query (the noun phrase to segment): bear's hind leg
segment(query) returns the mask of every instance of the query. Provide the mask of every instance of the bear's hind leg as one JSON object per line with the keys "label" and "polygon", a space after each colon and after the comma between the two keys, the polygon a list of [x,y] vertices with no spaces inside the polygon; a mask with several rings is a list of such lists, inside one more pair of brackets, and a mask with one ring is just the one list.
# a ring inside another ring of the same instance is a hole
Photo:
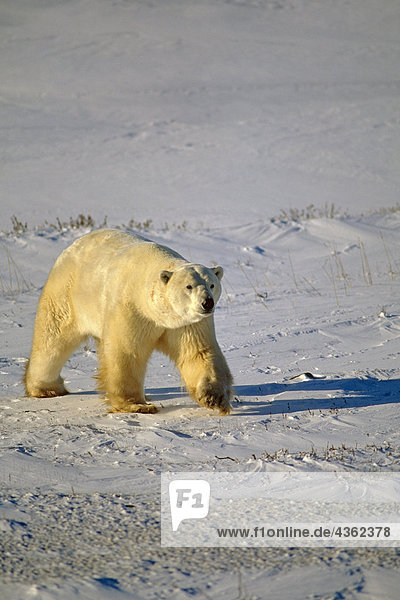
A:
{"label": "bear's hind leg", "polygon": [[67,341],[63,338],[53,339],[48,339],[46,345],[42,347],[34,346],[25,372],[24,381],[27,396],[36,397],[52,397],[65,395],[69,393],[64,385],[64,381],[60,374],[62,367],[73,352],[81,343],[86,338],[82,336]]}
{"label": "bear's hind leg", "polygon": [[27,397],[52,397],[64,395],[69,393],[65,387],[64,382],[60,374],[62,367],[73,352],[87,336],[79,334],[75,321],[72,315],[72,311],[67,295],[63,299],[63,303],[55,302],[44,292],[40,300],[36,319],[31,354],[25,372],[24,380]]}
{"label": "bear's hind leg", "polygon": [[27,396],[41,398],[61,396],[69,393],[65,387],[63,378],[59,375],[56,379],[39,380],[35,380],[30,371],[31,364],[31,360],[29,360],[27,366],[24,377],[25,388]]}

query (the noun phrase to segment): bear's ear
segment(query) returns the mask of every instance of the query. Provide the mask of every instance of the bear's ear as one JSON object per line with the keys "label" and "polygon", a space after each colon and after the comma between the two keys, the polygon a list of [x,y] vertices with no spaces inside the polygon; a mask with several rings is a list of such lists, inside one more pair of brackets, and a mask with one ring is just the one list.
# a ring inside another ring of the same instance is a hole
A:
{"label": "bear's ear", "polygon": [[219,280],[221,280],[224,272],[222,267],[220,266],[216,266],[211,269]]}
{"label": "bear's ear", "polygon": [[160,273],[160,278],[163,283],[166,284],[168,283],[173,274],[172,272],[165,270]]}

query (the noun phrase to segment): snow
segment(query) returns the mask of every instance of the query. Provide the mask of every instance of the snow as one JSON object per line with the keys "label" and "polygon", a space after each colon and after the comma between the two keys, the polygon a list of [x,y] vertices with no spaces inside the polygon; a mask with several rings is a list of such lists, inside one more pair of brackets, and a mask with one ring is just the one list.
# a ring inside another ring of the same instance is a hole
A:
{"label": "snow", "polygon": [[[400,211],[398,207],[400,11],[397,0],[202,0],[57,0],[4,0],[0,3],[2,168],[0,242],[0,453],[2,576],[0,595],[9,598],[226,598],[334,598],[397,599],[400,559],[396,549],[161,549],[159,535],[159,485],[162,471],[372,470],[399,471],[399,371]],[[92,227],[67,225],[80,214],[91,215],[96,225],[130,227],[177,250],[193,262],[224,265],[224,292],[215,315],[218,338],[235,379],[234,412],[225,418],[195,405],[182,389],[179,375],[165,356],[154,354],[146,378],[147,393],[161,410],[155,415],[109,414],[95,390],[96,356],[90,344],[73,355],[63,372],[72,395],[53,399],[26,399],[21,380],[30,348],[37,301],[51,265],[62,250]],[[13,214],[22,225],[11,225]]]}

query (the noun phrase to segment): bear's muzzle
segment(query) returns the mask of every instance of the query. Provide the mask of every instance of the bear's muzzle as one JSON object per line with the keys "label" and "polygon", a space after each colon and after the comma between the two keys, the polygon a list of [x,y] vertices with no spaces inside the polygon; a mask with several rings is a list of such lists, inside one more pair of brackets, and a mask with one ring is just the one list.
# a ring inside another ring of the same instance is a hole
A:
{"label": "bear's muzzle", "polygon": [[214,301],[212,297],[208,296],[202,303],[202,307],[205,313],[211,313],[214,307]]}

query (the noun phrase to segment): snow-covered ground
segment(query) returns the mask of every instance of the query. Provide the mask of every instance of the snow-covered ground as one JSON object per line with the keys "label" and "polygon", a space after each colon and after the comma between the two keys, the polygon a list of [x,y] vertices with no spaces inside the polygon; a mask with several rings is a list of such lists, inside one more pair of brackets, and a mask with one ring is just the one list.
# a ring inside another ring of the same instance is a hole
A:
{"label": "snow-covered ground", "polygon": [[[0,234],[0,451],[1,597],[16,599],[201,598],[299,600],[305,598],[379,600],[398,598],[400,554],[396,549],[169,549],[160,547],[160,475],[161,471],[399,470],[400,247],[399,170],[400,147],[399,120],[400,8],[397,0],[57,0],[4,0],[0,2],[2,168]],[[148,371],[147,392],[161,410],[155,415],[109,414],[95,390],[96,356],[90,344],[71,357],[63,372],[72,395],[53,399],[25,399],[21,379],[29,352],[38,297],[53,261],[64,248],[94,225],[69,223],[81,214],[92,216],[96,224],[132,228],[200,263],[224,265],[224,292],[215,315],[218,338],[235,378],[234,413],[224,418],[195,405],[181,388],[179,376],[165,356],[154,354]]]}

